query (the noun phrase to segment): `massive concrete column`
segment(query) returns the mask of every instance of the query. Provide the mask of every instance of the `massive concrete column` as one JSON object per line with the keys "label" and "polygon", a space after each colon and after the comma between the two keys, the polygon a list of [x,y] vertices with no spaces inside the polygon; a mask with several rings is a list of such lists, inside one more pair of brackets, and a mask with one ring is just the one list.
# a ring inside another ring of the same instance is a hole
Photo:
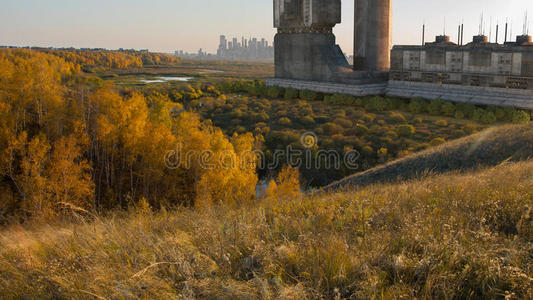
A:
{"label": "massive concrete column", "polygon": [[335,25],[341,22],[341,0],[274,0],[274,26],[279,29],[275,37],[275,72],[276,78],[292,79],[314,81],[336,81],[336,74],[341,70],[351,69],[345,57],[340,48],[336,43],[332,30]]}
{"label": "massive concrete column", "polygon": [[354,38],[354,69],[358,71],[366,71],[373,72],[388,71],[390,68],[390,59],[392,28],[392,0],[355,0],[355,15]]}

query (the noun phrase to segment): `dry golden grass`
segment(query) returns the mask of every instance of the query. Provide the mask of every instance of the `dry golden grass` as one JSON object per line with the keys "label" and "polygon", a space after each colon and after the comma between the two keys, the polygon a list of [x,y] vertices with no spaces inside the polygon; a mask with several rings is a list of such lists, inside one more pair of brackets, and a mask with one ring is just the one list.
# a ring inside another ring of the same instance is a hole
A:
{"label": "dry golden grass", "polygon": [[100,218],[89,222],[61,222],[51,225],[40,224],[11,226],[0,231],[0,296],[10,299],[30,298],[123,299],[294,299],[319,298],[396,299],[450,299],[533,298],[533,161],[502,165],[466,174],[452,173],[394,185],[374,185],[361,190],[266,201],[238,209],[219,207],[197,210],[185,209],[152,213],[142,210]]}

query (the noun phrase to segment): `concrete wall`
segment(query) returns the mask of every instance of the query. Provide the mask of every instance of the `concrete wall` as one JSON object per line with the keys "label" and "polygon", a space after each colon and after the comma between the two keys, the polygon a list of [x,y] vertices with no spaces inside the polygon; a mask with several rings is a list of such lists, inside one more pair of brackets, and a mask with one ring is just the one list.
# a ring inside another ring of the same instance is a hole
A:
{"label": "concrete wall", "polygon": [[428,83],[396,81],[392,80],[387,83],[373,84],[360,84],[356,85],[324,82],[280,79],[276,78],[266,79],[267,86],[277,86],[285,88],[292,88],[332,94],[337,93],[359,96],[386,95],[393,97],[411,98],[418,97],[426,99],[439,99],[456,102],[470,103],[478,105],[485,105],[508,106],[523,109],[529,109],[533,110],[533,90],[527,90],[466,86]]}
{"label": "concrete wall", "polygon": [[533,109],[533,90],[526,90],[467,86],[415,82],[389,81],[386,91],[386,95],[391,96],[407,98],[411,98],[418,97],[426,99],[439,99],[456,102],[469,103],[479,105],[485,105],[506,106],[524,109]]}
{"label": "concrete wall", "polygon": [[386,93],[387,83],[369,84],[359,84],[355,85],[325,82],[294,80],[290,80],[275,78],[266,79],[267,86],[277,86],[285,88],[294,88],[300,90],[306,90],[323,93],[328,93],[332,94],[337,93],[346,94],[354,96],[359,96],[382,95]]}

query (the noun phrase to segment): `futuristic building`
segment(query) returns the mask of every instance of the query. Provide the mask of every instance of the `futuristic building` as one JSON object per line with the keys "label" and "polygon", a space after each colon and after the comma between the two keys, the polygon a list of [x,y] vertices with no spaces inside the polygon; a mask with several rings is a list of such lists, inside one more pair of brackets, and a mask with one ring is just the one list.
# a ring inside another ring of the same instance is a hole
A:
{"label": "futuristic building", "polygon": [[390,79],[395,81],[418,82],[501,88],[524,89],[533,89],[533,44],[530,36],[518,36],[517,41],[503,44],[489,43],[487,36],[475,36],[472,42],[462,46],[450,42],[449,36],[438,36],[435,42],[426,44],[422,46],[395,46],[392,51],[392,61],[390,75]]}
{"label": "futuristic building", "polygon": [[462,45],[462,27],[460,27],[458,44],[452,43],[448,36],[438,36],[434,43],[424,43],[419,46],[392,46],[391,40],[392,18],[391,0],[355,0],[354,49],[354,66],[349,65],[332,32],[334,26],[341,22],[341,0],[274,0],[274,25],[278,30],[275,39],[275,78],[267,79],[267,85],[309,90],[326,93],[343,93],[357,96],[376,95],[385,95],[403,97],[419,97],[477,104],[486,104],[533,109],[533,42],[527,32],[517,37],[516,42],[490,43],[485,35],[475,36],[470,44]]}

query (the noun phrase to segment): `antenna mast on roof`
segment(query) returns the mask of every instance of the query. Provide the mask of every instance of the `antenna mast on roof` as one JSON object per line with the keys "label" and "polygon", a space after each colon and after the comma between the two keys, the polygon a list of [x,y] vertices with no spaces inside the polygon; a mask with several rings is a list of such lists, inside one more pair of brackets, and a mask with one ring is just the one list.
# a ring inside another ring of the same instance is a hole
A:
{"label": "antenna mast on roof", "polygon": [[508,35],[508,18],[506,18],[505,30],[504,45],[507,41]]}
{"label": "antenna mast on roof", "polygon": [[489,34],[489,43],[491,42],[492,36],[492,17],[490,17],[490,21]]}
{"label": "antenna mast on roof", "polygon": [[483,14],[481,14],[480,17],[480,22],[478,28],[478,35],[481,35],[483,18]]}
{"label": "antenna mast on roof", "polygon": [[425,30],[426,28],[425,21],[424,19],[423,25],[422,40],[422,46],[426,45],[425,44]]}
{"label": "antenna mast on roof", "polygon": [[528,16],[528,12],[527,9],[525,13],[524,24],[524,28],[523,33],[524,35],[528,35],[529,33],[529,23]]}
{"label": "antenna mast on roof", "polygon": [[498,44],[499,32],[499,20],[497,21],[496,30],[496,36],[495,43]]}

